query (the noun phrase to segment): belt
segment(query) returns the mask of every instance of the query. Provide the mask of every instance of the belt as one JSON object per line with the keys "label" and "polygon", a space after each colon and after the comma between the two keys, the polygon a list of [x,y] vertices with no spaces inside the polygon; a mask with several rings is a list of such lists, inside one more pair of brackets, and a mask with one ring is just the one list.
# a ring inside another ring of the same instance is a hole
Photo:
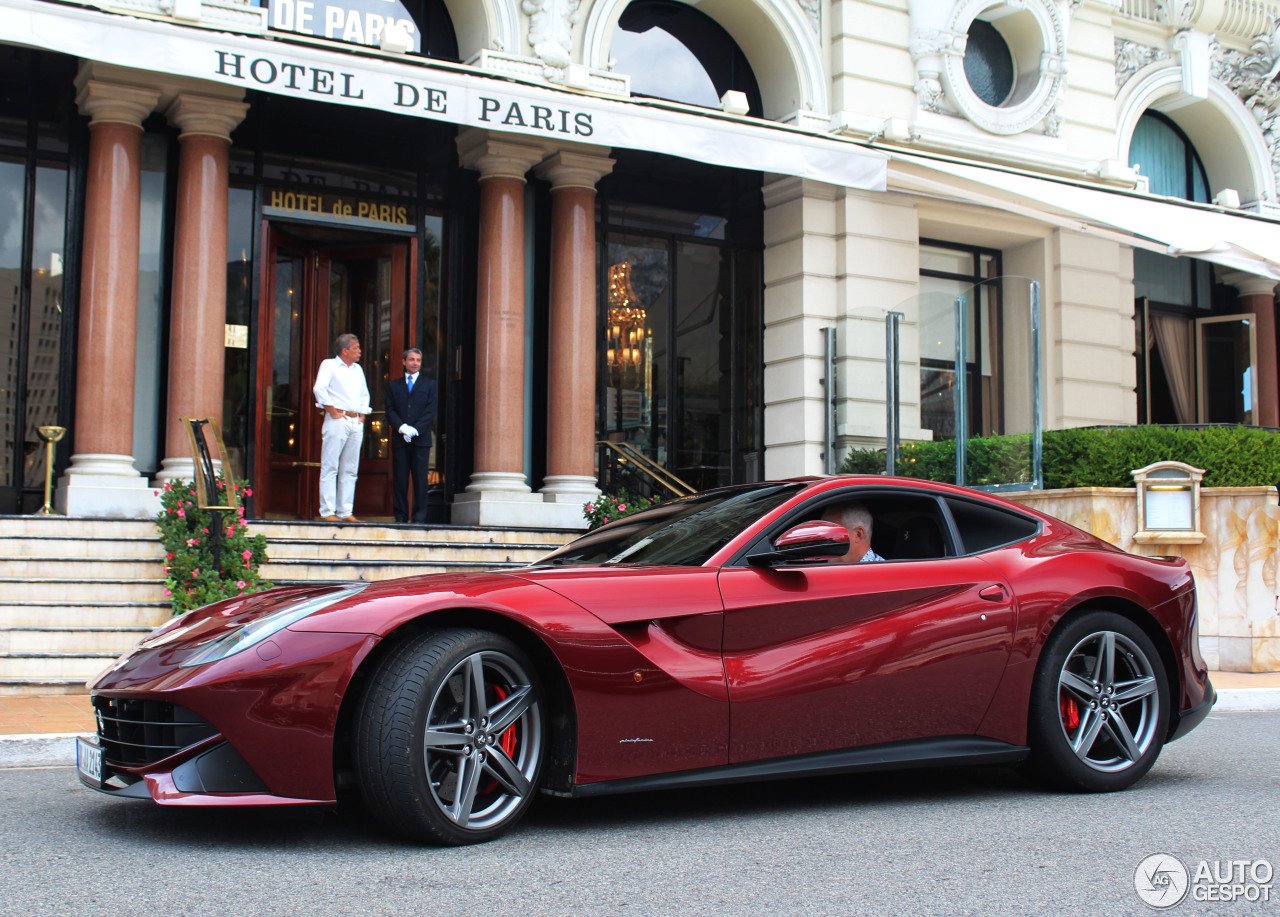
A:
{"label": "belt", "polygon": [[347,417],[357,418],[361,416],[358,412],[348,411],[344,410],[340,412]]}

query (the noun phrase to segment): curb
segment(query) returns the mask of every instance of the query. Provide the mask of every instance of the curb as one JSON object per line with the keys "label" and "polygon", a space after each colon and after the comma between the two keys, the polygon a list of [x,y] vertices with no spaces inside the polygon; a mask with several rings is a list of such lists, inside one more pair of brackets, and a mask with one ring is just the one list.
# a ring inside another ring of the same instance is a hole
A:
{"label": "curb", "polygon": [[90,733],[46,733],[44,734],[12,735],[0,736],[0,768],[64,766],[76,766],[76,737],[82,735],[89,737]]}
{"label": "curb", "polygon": [[[74,766],[76,757],[75,742],[78,735],[87,736],[91,733],[49,733],[39,734],[0,736],[0,768]],[[1220,690],[1212,712],[1265,712],[1280,711],[1280,687],[1242,688]]]}

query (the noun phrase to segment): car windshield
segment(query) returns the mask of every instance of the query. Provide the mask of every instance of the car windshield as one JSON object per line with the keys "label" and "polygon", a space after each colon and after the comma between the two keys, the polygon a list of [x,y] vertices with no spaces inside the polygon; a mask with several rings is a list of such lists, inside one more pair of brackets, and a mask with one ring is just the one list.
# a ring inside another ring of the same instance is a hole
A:
{"label": "car windshield", "polygon": [[536,565],[608,565],[627,564],[696,566],[704,563],[747,526],[794,495],[803,484],[770,484],[723,488],[674,501],[624,518],[580,538],[540,560]]}

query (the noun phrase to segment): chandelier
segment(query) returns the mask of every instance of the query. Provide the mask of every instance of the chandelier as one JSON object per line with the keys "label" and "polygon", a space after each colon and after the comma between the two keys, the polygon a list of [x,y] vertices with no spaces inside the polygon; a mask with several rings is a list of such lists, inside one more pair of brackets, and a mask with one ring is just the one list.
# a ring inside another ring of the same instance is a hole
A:
{"label": "chandelier", "polygon": [[609,300],[606,355],[609,367],[632,367],[640,365],[646,315],[645,310],[639,305],[631,283],[631,265],[628,261],[609,266],[608,279],[608,294]]}

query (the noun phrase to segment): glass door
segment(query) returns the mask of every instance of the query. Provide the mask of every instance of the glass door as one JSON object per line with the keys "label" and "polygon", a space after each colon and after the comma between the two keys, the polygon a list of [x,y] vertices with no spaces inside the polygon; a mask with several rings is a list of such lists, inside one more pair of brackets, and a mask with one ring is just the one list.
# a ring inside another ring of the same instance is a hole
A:
{"label": "glass door", "polygon": [[1196,319],[1196,358],[1198,378],[1199,423],[1256,424],[1257,382],[1255,370],[1256,360],[1255,329],[1251,313]]}
{"label": "glass door", "polygon": [[373,520],[392,516],[389,436],[384,411],[386,387],[406,345],[407,277],[411,240],[379,246],[313,248],[269,227],[267,234],[269,250],[262,289],[266,292],[259,344],[259,389],[263,394],[257,426],[259,443],[266,443],[266,454],[259,453],[255,477],[260,516],[279,518],[315,519],[318,515],[322,411],[316,407],[312,389],[320,362],[334,355],[334,340],[343,333],[356,333],[363,348],[361,363],[370,392],[372,412],[366,422],[354,508],[357,518]]}

